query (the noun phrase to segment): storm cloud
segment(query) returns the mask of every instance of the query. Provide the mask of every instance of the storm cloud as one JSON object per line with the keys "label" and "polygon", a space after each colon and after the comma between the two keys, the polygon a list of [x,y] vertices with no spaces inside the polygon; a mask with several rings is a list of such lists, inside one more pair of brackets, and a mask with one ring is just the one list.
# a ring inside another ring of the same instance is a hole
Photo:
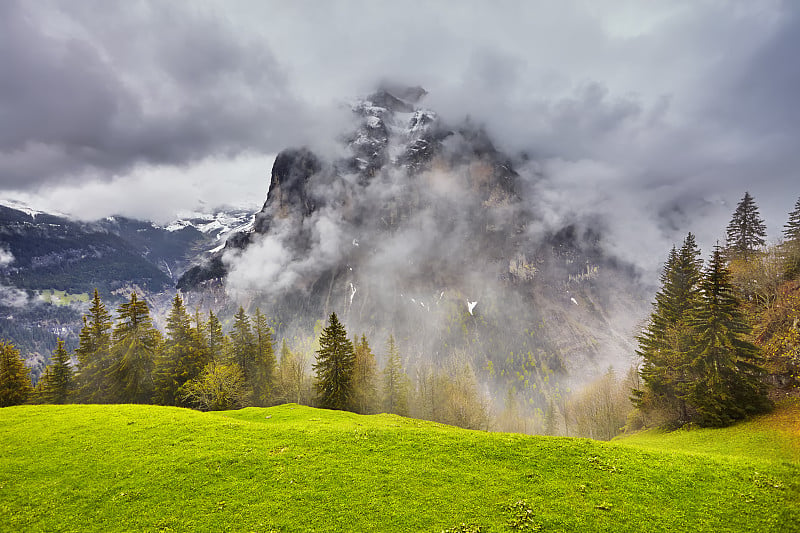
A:
{"label": "storm cloud", "polygon": [[[0,196],[17,195],[50,208],[67,197],[69,212],[83,217],[119,212],[165,217],[199,202],[264,201],[271,158],[284,147],[322,144],[341,130],[341,101],[372,90],[381,79],[421,85],[430,91],[425,104],[454,124],[466,116],[485,126],[499,148],[526,158],[545,179],[536,184],[553,218],[591,211],[605,216],[620,256],[653,265],[688,231],[696,232],[705,251],[722,236],[728,218],[746,189],[755,196],[774,240],[800,191],[796,170],[800,164],[797,94],[800,70],[794,56],[800,42],[800,6],[790,1],[546,2],[307,2],[14,2],[0,4]],[[169,194],[152,203],[160,183]],[[265,168],[255,173],[253,161],[263,161]]]}

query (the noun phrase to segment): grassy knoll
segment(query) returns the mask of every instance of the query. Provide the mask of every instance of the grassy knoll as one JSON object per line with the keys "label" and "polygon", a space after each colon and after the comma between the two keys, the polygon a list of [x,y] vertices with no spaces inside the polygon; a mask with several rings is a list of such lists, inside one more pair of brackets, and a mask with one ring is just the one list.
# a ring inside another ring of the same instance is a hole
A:
{"label": "grassy knoll", "polygon": [[480,531],[795,531],[800,523],[800,463],[788,457],[687,453],[669,445],[667,452],[655,449],[656,435],[619,444],[576,439],[481,433],[387,415],[361,416],[292,405],[209,414],[175,408],[125,405],[121,406],[29,406],[0,409],[0,531],[443,531],[463,524],[481,526]]}
{"label": "grassy knoll", "polygon": [[87,303],[90,299],[89,293],[72,294],[59,290],[41,290],[39,294],[40,299],[46,303],[59,306],[65,306],[70,305],[73,303]]}
{"label": "grassy knoll", "polygon": [[670,452],[685,452],[720,457],[732,457],[770,464],[778,462],[800,465],[800,398],[787,398],[778,404],[774,412],[727,428],[717,429],[684,429],[668,432],[661,430],[650,430],[619,438],[616,442],[642,448]]}

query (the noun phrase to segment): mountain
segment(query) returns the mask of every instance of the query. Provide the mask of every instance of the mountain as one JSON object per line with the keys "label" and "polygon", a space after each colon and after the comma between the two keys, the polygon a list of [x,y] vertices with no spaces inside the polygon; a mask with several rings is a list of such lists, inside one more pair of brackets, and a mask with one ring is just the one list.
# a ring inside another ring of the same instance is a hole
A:
{"label": "mountain", "polygon": [[119,216],[88,222],[74,220],[65,215],[46,213],[17,202],[3,201],[0,205],[0,338],[12,339],[26,356],[36,375],[47,360],[58,336],[64,339],[69,348],[74,348],[81,325],[81,315],[90,294],[97,288],[112,307],[121,296],[116,295],[134,288],[152,299],[159,293],[172,290],[175,282],[192,260],[216,247],[233,231],[240,230],[252,221],[252,213],[237,208],[212,214],[192,213],[163,226]]}
{"label": "mountain", "polygon": [[339,149],[287,148],[275,158],[266,201],[249,228],[229,236],[224,247],[185,273],[177,287],[197,294],[221,285],[232,300],[269,310],[280,336],[288,336],[335,311],[344,318],[350,332],[366,331],[380,344],[391,331],[404,345],[406,369],[409,373],[429,365],[469,364],[485,384],[524,392],[523,396],[535,406],[552,399],[572,380],[590,375],[610,364],[625,366],[633,361],[632,332],[646,311],[635,268],[608,254],[602,220],[590,213],[576,214],[568,220],[551,220],[545,199],[537,196],[537,185],[542,178],[535,161],[525,156],[512,157],[497,148],[484,128],[467,119],[455,124],[446,123],[435,111],[420,105],[426,93],[418,87],[382,87],[375,93],[351,103],[353,123],[338,140]]}

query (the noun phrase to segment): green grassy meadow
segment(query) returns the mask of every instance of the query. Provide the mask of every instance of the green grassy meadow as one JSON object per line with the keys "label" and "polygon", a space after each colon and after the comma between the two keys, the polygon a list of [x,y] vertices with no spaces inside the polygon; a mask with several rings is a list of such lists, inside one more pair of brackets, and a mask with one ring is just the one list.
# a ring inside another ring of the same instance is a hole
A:
{"label": "green grassy meadow", "polygon": [[[765,418],[722,430],[698,430],[662,434],[648,432],[609,443],[577,439],[476,432],[390,415],[365,416],[292,405],[216,413],[153,406],[25,406],[0,409],[0,531],[8,531],[480,531],[800,531],[800,460],[798,456],[800,409],[793,405]],[[783,415],[789,422],[773,422]]]}

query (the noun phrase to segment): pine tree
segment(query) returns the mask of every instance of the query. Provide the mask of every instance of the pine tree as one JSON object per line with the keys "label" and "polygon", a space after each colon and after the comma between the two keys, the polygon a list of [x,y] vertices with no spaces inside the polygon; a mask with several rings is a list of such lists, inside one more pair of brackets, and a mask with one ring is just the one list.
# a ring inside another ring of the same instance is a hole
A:
{"label": "pine tree", "polygon": [[21,357],[19,352],[13,345],[0,340],[0,407],[5,407],[22,404],[26,402],[30,396],[33,390],[29,376],[29,371]]}
{"label": "pine tree", "polygon": [[759,349],[746,339],[751,330],[741,309],[741,305],[734,293],[729,272],[724,262],[722,250],[716,246],[701,282],[701,296],[693,317],[692,324],[695,334],[691,365],[695,379],[689,387],[688,399],[695,410],[697,422],[704,426],[724,426],[749,415],[766,411],[770,406],[765,386],[761,380],[764,371],[759,366],[761,359]]}
{"label": "pine tree", "polygon": [[264,314],[257,307],[253,319],[253,328],[255,355],[251,372],[254,401],[257,406],[268,406],[272,400],[275,377],[276,361],[273,344],[272,331]]}
{"label": "pine tree", "polygon": [[759,248],[765,244],[766,230],[764,222],[760,217],[758,209],[752,196],[746,192],[733,214],[732,218],[727,227],[727,254],[729,259],[747,259],[755,253]]}
{"label": "pine tree", "polygon": [[211,361],[222,362],[227,358],[227,353],[229,349],[229,340],[223,332],[221,323],[213,312],[209,311],[208,319],[205,325],[204,330],[205,344],[208,355]]}
{"label": "pine tree", "polygon": [[317,362],[313,365],[317,378],[315,385],[318,397],[319,406],[324,408],[344,410],[351,405],[353,389],[353,373],[355,358],[353,344],[348,338],[346,331],[334,311],[329,318],[329,325],[323,329],[320,341],[320,348],[317,352]]}
{"label": "pine tree", "polygon": [[39,385],[40,389],[40,397],[42,402],[53,404],[62,404],[66,403],[74,385],[74,374],[70,364],[70,358],[64,346],[64,341],[58,337],[57,342],[57,346],[53,352],[50,365],[45,370],[44,376]]}
{"label": "pine tree", "polygon": [[154,378],[155,382],[155,402],[164,405],[182,405],[180,390],[187,382],[198,377],[209,360],[204,344],[201,332],[197,328],[192,326],[191,319],[179,294],[175,294],[166,325],[167,335],[163,348],[157,360],[157,365]]}
{"label": "pine tree", "polygon": [[117,311],[119,323],[113,328],[111,354],[112,364],[108,370],[115,393],[114,401],[124,403],[146,403],[150,401],[154,387],[152,375],[161,340],[159,332],[153,327],[147,304],[133,292],[128,302],[121,304]]}
{"label": "pine tree", "polygon": [[387,361],[383,373],[383,386],[384,408],[387,413],[398,414],[402,416],[406,416],[408,412],[408,390],[407,383],[408,379],[402,368],[399,353],[395,343],[394,337],[390,334],[387,343]]}
{"label": "pine tree", "polygon": [[234,362],[238,364],[247,382],[250,383],[251,379],[252,366],[255,359],[255,339],[252,330],[249,317],[241,305],[234,317],[234,322],[232,330],[230,334],[231,342],[231,354]]}
{"label": "pine tree", "polygon": [[797,199],[794,209],[789,215],[789,218],[787,222],[784,226],[784,237],[786,241],[791,241],[800,242],[800,198]]}
{"label": "pine tree", "polygon": [[78,390],[77,394],[79,401],[87,403],[105,403],[109,401],[108,371],[111,363],[110,354],[112,324],[111,317],[100,297],[96,288],[88,314],[83,316],[83,327],[80,333],[79,345],[75,352],[78,359],[78,372],[76,378]]}
{"label": "pine tree", "polygon": [[352,408],[355,412],[363,414],[372,414],[377,410],[378,404],[378,394],[376,381],[377,372],[375,358],[369,345],[366,336],[362,334],[360,341],[356,340],[354,344],[355,360],[354,372],[353,395],[353,403]]}
{"label": "pine tree", "polygon": [[785,277],[790,280],[800,277],[800,198],[798,198],[793,211],[789,214],[789,218],[784,227],[783,262],[784,266],[783,269]]}
{"label": "pine tree", "polygon": [[686,402],[687,388],[691,378],[688,374],[689,353],[692,343],[691,315],[698,301],[701,263],[694,235],[690,232],[684,240],[680,250],[672,249],[661,276],[662,289],[656,294],[652,315],[646,329],[637,338],[639,345],[637,352],[643,361],[640,371],[644,387],[634,391],[634,404],[646,411],[659,410],[678,420],[687,421],[689,417]]}

